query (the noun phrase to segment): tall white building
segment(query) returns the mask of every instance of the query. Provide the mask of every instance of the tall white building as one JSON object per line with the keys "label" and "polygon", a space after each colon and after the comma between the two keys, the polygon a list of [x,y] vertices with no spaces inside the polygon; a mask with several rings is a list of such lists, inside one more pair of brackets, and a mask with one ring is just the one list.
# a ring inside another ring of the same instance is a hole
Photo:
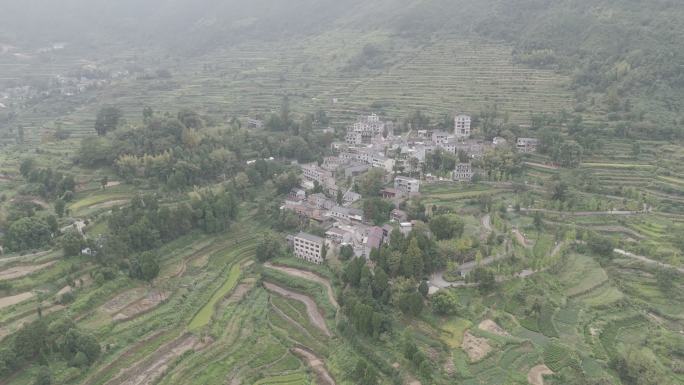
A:
{"label": "tall white building", "polygon": [[457,138],[462,139],[469,138],[471,134],[471,117],[467,115],[461,114],[456,116],[454,120],[455,122],[455,129],[454,133]]}
{"label": "tall white building", "polygon": [[310,234],[301,232],[293,237],[293,247],[295,256],[306,261],[318,264],[323,263],[323,257],[322,253],[325,241],[323,238]]}

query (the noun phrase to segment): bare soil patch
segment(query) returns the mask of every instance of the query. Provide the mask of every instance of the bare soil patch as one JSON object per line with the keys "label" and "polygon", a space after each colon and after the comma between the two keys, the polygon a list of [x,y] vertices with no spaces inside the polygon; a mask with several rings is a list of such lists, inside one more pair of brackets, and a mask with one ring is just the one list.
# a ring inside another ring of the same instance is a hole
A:
{"label": "bare soil patch", "polygon": [[55,261],[51,261],[46,263],[37,265],[33,265],[15,266],[4,270],[0,272],[0,280],[9,280],[23,277],[51,266],[57,262]]}
{"label": "bare soil patch", "polygon": [[536,385],[544,385],[543,376],[546,375],[551,375],[555,373],[550,370],[547,366],[542,364],[543,365],[538,365],[530,369],[527,376],[529,384]]}
{"label": "bare soil patch", "polygon": [[479,329],[482,330],[498,335],[503,336],[509,336],[511,335],[493,321],[489,319],[486,319],[481,322],[478,326]]}
{"label": "bare soil patch", "polygon": [[462,345],[462,349],[466,352],[471,362],[476,362],[481,360],[487,356],[487,355],[492,349],[488,342],[487,338],[482,338],[474,336],[468,330],[464,334]]}
{"label": "bare soil patch", "polygon": [[268,290],[285,297],[299,301],[305,304],[307,310],[307,314],[312,324],[325,333],[328,337],[332,336],[326,324],[323,316],[314,300],[308,296],[290,290],[268,282],[264,282],[264,287]]}
{"label": "bare soil patch", "polygon": [[141,287],[136,288],[122,292],[102,305],[101,309],[106,313],[110,314],[114,314],[119,312],[136,301],[140,300],[146,293],[146,289]]}
{"label": "bare soil patch", "polygon": [[327,290],[329,300],[333,306],[337,309],[339,309],[339,305],[335,297],[334,292],[330,283],[328,279],[324,278],[319,275],[312,272],[307,271],[284,266],[274,265],[270,263],[265,263],[264,266],[283,272],[289,275],[308,280],[316,282],[325,286]]}
{"label": "bare soil patch", "polygon": [[139,300],[134,302],[126,307],[111,318],[115,321],[124,321],[132,319],[145,313],[153,309],[168,299],[171,293],[169,291],[151,290],[146,296]]}
{"label": "bare soil patch", "polygon": [[237,285],[234,289],[232,293],[224,302],[224,304],[231,304],[236,303],[241,301],[245,296],[254,286],[254,280],[248,279],[250,280],[245,280],[241,283]]}
{"label": "bare soil patch", "polygon": [[317,356],[311,351],[307,349],[300,347],[295,347],[291,349],[291,352],[299,358],[305,361],[306,363],[312,370],[316,375],[316,383],[320,385],[336,385],[336,383],[326,368],[323,360]]}
{"label": "bare soil patch", "polygon": [[0,309],[14,305],[22,302],[34,297],[35,294],[32,292],[25,292],[16,295],[0,298]]}

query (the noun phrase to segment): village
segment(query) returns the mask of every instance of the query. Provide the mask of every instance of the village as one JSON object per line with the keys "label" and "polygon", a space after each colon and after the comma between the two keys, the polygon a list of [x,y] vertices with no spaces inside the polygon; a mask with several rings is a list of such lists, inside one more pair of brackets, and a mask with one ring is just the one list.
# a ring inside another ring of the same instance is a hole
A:
{"label": "village", "polygon": [[[472,163],[484,156],[485,152],[500,146],[508,145],[507,140],[498,136],[489,141],[471,138],[471,117],[464,114],[455,115],[453,132],[438,130],[418,130],[399,135],[394,135],[394,123],[382,121],[378,115],[373,114],[360,118],[346,129],[345,142],[333,142],[331,146],[335,155],[324,158],[321,164],[301,164],[301,185],[289,193],[281,208],[294,213],[303,220],[312,223],[325,230],[325,237],[304,232],[288,235],[288,243],[295,256],[310,263],[321,264],[331,252],[338,256],[343,247],[351,248],[355,257],[369,258],[372,250],[389,241],[390,234],[397,230],[408,236],[415,224],[401,207],[407,200],[420,196],[421,183],[470,183],[477,177],[478,171]],[[374,225],[372,219],[364,217],[364,211],[356,204],[364,197],[354,189],[356,179],[365,175],[372,170],[381,175],[383,186],[379,195],[393,205],[387,223],[381,226]],[[421,170],[429,155],[437,151],[459,156],[459,160],[448,178],[434,176]],[[518,138],[514,147],[519,153],[534,153],[539,141],[534,138]]]}

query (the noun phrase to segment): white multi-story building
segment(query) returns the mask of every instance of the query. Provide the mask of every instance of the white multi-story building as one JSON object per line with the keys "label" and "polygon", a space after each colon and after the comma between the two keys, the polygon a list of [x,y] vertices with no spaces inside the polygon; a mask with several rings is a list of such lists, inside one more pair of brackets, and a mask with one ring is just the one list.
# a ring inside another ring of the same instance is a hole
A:
{"label": "white multi-story building", "polygon": [[460,163],[456,165],[455,169],[452,174],[452,180],[457,181],[468,182],[472,180],[474,174],[471,163]]}
{"label": "white multi-story building", "polygon": [[518,138],[517,141],[516,146],[519,152],[526,153],[531,153],[536,151],[538,144],[538,139],[534,138]]}
{"label": "white multi-story building", "polygon": [[347,132],[360,134],[362,138],[366,138],[370,139],[374,136],[382,134],[386,126],[384,122],[380,121],[379,117],[375,114],[371,114],[371,115],[359,118],[356,123],[348,127]]}
{"label": "white multi-story building", "polygon": [[471,117],[463,114],[459,114],[454,118],[455,125],[455,129],[454,133],[456,137],[460,139],[464,139],[470,137],[471,133]]}
{"label": "white multi-story building", "polygon": [[447,142],[449,138],[449,136],[447,132],[441,131],[437,130],[439,131],[433,131],[432,134],[432,143],[437,145],[441,145]]}
{"label": "white multi-story building", "polygon": [[295,256],[306,261],[318,264],[322,263],[324,259],[323,256],[323,250],[325,241],[323,238],[310,234],[301,232],[293,237],[293,247]]}
{"label": "white multi-story building", "polygon": [[420,189],[420,181],[417,179],[406,177],[401,176],[397,176],[394,181],[394,186],[395,190],[405,194],[410,195],[419,193]]}
{"label": "white multi-story building", "polygon": [[361,145],[363,142],[363,135],[361,132],[351,131],[346,132],[345,141],[348,145]]}

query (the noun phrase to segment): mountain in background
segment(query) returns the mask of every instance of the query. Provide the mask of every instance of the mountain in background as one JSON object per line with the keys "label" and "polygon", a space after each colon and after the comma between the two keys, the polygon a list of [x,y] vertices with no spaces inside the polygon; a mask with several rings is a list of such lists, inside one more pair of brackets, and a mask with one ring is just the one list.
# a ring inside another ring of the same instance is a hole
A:
{"label": "mountain in background", "polygon": [[109,47],[161,47],[180,57],[209,54],[219,49],[247,42],[258,44],[277,42],[285,50],[294,41],[313,36],[330,36],[333,40],[342,30],[389,36],[383,43],[390,56],[404,44],[427,44],[455,34],[490,41],[502,42],[513,47],[513,62],[529,67],[560,71],[571,78],[570,89],[574,93],[576,113],[591,109],[610,115],[608,121],[629,121],[646,131],[664,127],[674,136],[684,117],[684,2],[674,0],[599,0],[595,1],[579,0],[558,1],[546,0],[303,0],[280,1],[272,0],[236,1],[201,0],[107,1],[68,0],[56,2],[30,0],[19,2],[3,2],[0,18],[0,41],[37,46],[62,41],[90,50],[100,48],[106,54]]}

